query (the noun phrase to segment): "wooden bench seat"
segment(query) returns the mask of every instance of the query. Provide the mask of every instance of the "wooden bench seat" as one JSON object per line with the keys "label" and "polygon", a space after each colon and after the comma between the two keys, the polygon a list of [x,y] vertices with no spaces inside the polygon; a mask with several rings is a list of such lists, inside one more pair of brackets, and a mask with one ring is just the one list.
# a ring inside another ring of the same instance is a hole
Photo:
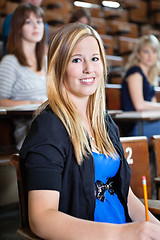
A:
{"label": "wooden bench seat", "polygon": [[18,236],[23,240],[37,240],[41,239],[32,232],[29,226],[28,217],[28,199],[26,186],[25,175],[24,167],[21,162],[20,159],[19,154],[13,154],[10,159],[10,161],[11,165],[15,167],[17,178],[17,184],[19,197],[20,209],[21,222],[21,226],[17,231]]}
{"label": "wooden bench seat", "polygon": [[154,178],[154,182],[156,186],[156,198],[159,199],[160,199],[160,135],[153,135],[150,139],[150,144],[151,144],[153,148],[154,154],[156,165],[156,177]]}
{"label": "wooden bench seat", "polygon": [[158,200],[153,200],[152,197],[151,181],[150,166],[149,154],[148,143],[147,137],[143,136],[138,136],[136,137],[123,137],[121,138],[121,142],[123,147],[125,156],[130,166],[131,170],[131,184],[130,184],[133,191],[138,198],[143,199],[144,195],[142,183],[142,176],[146,176],[147,183],[147,187],[148,203],[149,210],[155,215],[160,215],[160,201]]}

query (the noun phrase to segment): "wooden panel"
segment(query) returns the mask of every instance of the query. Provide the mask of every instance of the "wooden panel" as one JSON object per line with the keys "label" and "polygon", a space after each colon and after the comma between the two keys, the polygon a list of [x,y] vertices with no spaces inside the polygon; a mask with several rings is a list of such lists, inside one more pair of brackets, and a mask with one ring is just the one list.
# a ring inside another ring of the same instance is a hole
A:
{"label": "wooden panel", "polygon": [[160,135],[153,135],[150,140],[151,143],[153,147],[155,153],[156,159],[157,172],[157,176],[159,176],[160,178]]}
{"label": "wooden panel", "polygon": [[0,8],[4,8],[6,0],[5,2],[5,0],[1,0],[0,3]]}
{"label": "wooden panel", "polygon": [[130,10],[131,9],[135,9],[139,7],[139,2],[142,0],[133,0],[135,1],[131,0],[123,0],[122,5],[125,9]]}
{"label": "wooden panel", "polygon": [[108,80],[109,78],[108,83],[113,84],[120,84],[121,85],[123,80],[122,75],[122,71],[120,70],[121,71],[116,70],[118,71],[114,71],[110,73],[109,71],[108,76]]}
{"label": "wooden panel", "polygon": [[160,102],[160,87],[155,87],[156,94],[156,98],[157,102]]}
{"label": "wooden panel", "polygon": [[5,9],[6,15],[8,15],[13,12],[14,12],[14,11],[17,7],[19,4],[16,2],[12,2],[8,1],[7,3],[6,1],[6,5]]}
{"label": "wooden panel", "polygon": [[155,179],[157,195],[157,199],[160,199],[160,135],[153,135],[150,139],[150,143],[153,148],[155,158],[156,166],[156,177]]}
{"label": "wooden panel", "polygon": [[51,6],[52,4],[54,8],[54,4],[56,8],[57,5],[58,8],[58,5],[63,6],[64,3],[65,5],[67,1],[65,0],[43,0],[42,3],[42,5],[40,6],[44,7],[49,6],[50,5]]}
{"label": "wooden panel", "polygon": [[[91,17],[99,18],[103,18],[104,14],[100,5],[96,4],[98,5],[93,5],[93,7],[87,9],[90,13]],[[75,11],[83,7],[75,6],[73,4],[72,9],[71,13],[72,12]]]}
{"label": "wooden panel", "polygon": [[155,11],[160,10],[160,1],[158,0],[150,0],[150,9],[154,11],[155,9]]}
{"label": "wooden panel", "polygon": [[67,1],[61,0],[56,0],[58,1],[52,0],[44,0],[43,3],[43,7],[45,10],[45,19],[48,23],[49,24],[53,26],[58,25],[64,24],[67,23],[69,19],[70,5]]}
{"label": "wooden panel", "polygon": [[116,9],[104,8],[103,10],[104,14],[104,18],[108,20],[115,20],[124,21],[128,21],[128,14],[126,10],[124,9]]}
{"label": "wooden panel", "polygon": [[1,15],[6,15],[5,11],[5,7],[6,1],[5,0],[1,0],[0,3],[0,15],[3,16]]}
{"label": "wooden panel", "polygon": [[133,9],[132,8],[129,12],[129,20],[134,22],[141,23],[147,23],[148,21],[148,15],[147,17],[148,13],[148,5],[147,5],[148,3],[144,1],[139,1],[138,6],[137,8]]}
{"label": "wooden panel", "polygon": [[151,189],[151,184],[150,165],[149,159],[148,144],[147,137],[143,136],[144,137],[122,137],[121,140],[124,151],[125,156],[127,160],[130,165],[132,175],[131,176],[131,188],[138,198],[144,198],[142,182],[142,176],[146,176],[147,181],[147,185],[148,197],[150,200],[152,198]]}
{"label": "wooden panel", "polygon": [[152,34],[156,36],[159,40],[160,42],[160,30],[152,27],[151,26],[147,26],[145,25],[141,27],[141,35],[144,36],[142,35]]}
{"label": "wooden panel", "polygon": [[106,21],[102,18],[97,18],[91,17],[91,26],[100,34],[107,34],[106,29]]}
{"label": "wooden panel", "polygon": [[[2,38],[2,28],[5,17],[0,16],[0,41]],[[0,58],[2,55],[2,48],[0,51]],[[1,45],[1,47],[2,47],[2,46]]]}
{"label": "wooden panel", "polygon": [[120,55],[129,54],[132,52],[138,40],[139,39],[134,38],[130,38],[122,36],[121,36],[117,38],[119,39],[118,40],[117,42],[118,46],[117,50],[118,48],[118,52]]}
{"label": "wooden panel", "polygon": [[100,35],[104,44],[104,46],[106,50],[106,54],[109,55],[113,55],[114,54],[113,43],[113,36],[102,34]]}
{"label": "wooden panel", "polygon": [[56,10],[55,11],[51,10],[45,10],[45,19],[48,24],[53,26],[60,25],[68,23],[69,18],[68,14],[64,14],[59,12]]}
{"label": "wooden panel", "polygon": [[123,67],[123,57],[117,56],[106,55],[106,57],[109,67],[111,67],[118,68],[116,67],[120,68],[118,67]]}
{"label": "wooden panel", "polygon": [[156,24],[160,25],[160,12],[156,12],[158,13],[155,13],[155,19],[154,17],[155,21],[155,25]]}
{"label": "wooden panel", "polygon": [[92,17],[100,18],[104,18],[102,17],[104,16],[101,8],[100,5],[96,5],[95,7],[90,8],[90,12]]}
{"label": "wooden panel", "polygon": [[50,39],[51,40],[53,36],[54,35],[55,35],[58,30],[63,26],[65,25],[63,24],[58,24],[58,26],[55,26],[49,25]]}
{"label": "wooden panel", "polygon": [[121,85],[117,84],[106,84],[106,89],[105,87],[106,95],[107,109],[110,110],[119,110],[123,109],[121,107],[121,87],[122,89]]}
{"label": "wooden panel", "polygon": [[26,176],[24,167],[22,163],[22,161],[20,161],[20,158],[18,154],[14,154],[13,156],[12,154],[10,161],[11,165],[15,167],[16,171],[18,190],[19,199],[20,203],[21,223],[21,227],[17,232],[21,239],[40,240],[40,238],[34,234],[32,232],[30,228],[29,229],[28,212],[28,204],[27,193],[25,176]]}
{"label": "wooden panel", "polygon": [[106,22],[108,23],[108,34],[112,35],[123,36],[134,38],[138,38],[138,29],[137,24],[124,22],[121,22],[113,20],[114,21],[110,21]]}

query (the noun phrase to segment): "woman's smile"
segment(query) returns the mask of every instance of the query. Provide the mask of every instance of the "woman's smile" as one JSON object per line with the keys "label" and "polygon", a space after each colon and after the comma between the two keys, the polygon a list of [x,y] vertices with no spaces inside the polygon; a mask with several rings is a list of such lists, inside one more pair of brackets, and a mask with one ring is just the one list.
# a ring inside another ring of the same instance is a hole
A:
{"label": "woman's smile", "polygon": [[79,80],[84,84],[89,85],[94,83],[95,81],[95,77],[92,77],[88,78],[84,78]]}

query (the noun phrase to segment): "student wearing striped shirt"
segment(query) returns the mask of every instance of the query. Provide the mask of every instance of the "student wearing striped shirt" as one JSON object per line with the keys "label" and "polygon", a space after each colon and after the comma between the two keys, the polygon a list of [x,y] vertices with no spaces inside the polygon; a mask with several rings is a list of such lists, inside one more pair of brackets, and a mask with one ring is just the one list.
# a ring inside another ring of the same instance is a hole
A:
{"label": "student wearing striped shirt", "polygon": [[[11,27],[7,45],[7,55],[2,58],[0,65],[0,106],[6,107],[10,107],[25,104],[40,104],[47,99],[46,87],[45,64],[46,35],[44,28],[44,14],[43,10],[39,7],[28,3],[24,3],[19,5],[12,16]],[[18,131],[21,130],[19,126]]]}

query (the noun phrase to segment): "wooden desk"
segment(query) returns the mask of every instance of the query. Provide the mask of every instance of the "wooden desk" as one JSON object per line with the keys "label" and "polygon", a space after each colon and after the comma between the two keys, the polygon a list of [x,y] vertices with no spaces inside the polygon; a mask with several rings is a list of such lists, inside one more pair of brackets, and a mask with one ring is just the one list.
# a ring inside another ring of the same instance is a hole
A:
{"label": "wooden desk", "polygon": [[34,113],[36,109],[41,105],[39,104],[27,104],[25,105],[21,105],[13,107],[0,107],[0,118],[5,117],[11,117],[9,116],[13,117],[19,115],[17,116],[22,116],[24,117],[29,116],[31,117]]}
{"label": "wooden desk", "polygon": [[129,119],[130,121],[134,121],[138,122],[139,128],[139,134],[140,136],[143,135],[143,122],[146,121],[151,121],[160,120],[160,111],[140,111],[142,112],[134,111],[127,111],[129,112],[125,111],[126,112],[122,111],[122,112],[115,114],[112,115],[112,118],[115,120],[119,122],[121,121],[125,122],[126,120],[128,123]]}
{"label": "wooden desk", "polygon": [[116,116],[118,114],[120,114],[124,111],[120,110],[108,110],[108,113],[112,118]]}
{"label": "wooden desk", "polygon": [[134,121],[141,120],[152,121],[160,119],[160,111],[140,111],[142,112],[138,111],[121,111],[121,112],[116,114],[115,117],[116,118],[120,120],[122,119],[123,120],[136,120]]}

